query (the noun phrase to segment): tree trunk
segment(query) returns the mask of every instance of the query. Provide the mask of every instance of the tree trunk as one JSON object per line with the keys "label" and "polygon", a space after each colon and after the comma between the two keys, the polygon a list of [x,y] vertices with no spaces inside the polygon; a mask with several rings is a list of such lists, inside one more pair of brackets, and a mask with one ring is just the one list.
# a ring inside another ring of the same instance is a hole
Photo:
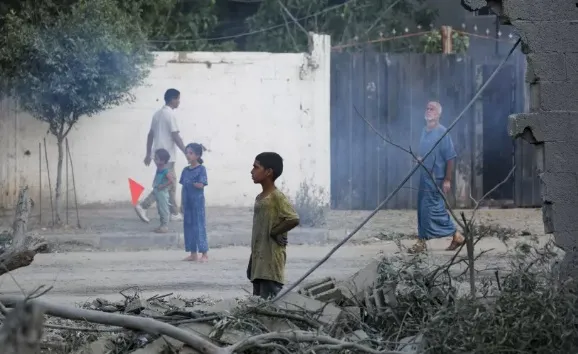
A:
{"label": "tree trunk", "polygon": [[62,175],[64,155],[65,152],[63,147],[64,137],[60,136],[61,137],[57,136],[58,161],[56,174],[55,195],[54,205],[55,207],[55,225],[62,225],[61,213],[62,197]]}
{"label": "tree trunk", "polygon": [[28,194],[28,187],[26,186],[20,190],[16,211],[15,219],[13,224],[12,243],[10,247],[3,252],[0,252],[0,275],[4,274],[15,269],[27,266],[31,264],[37,252],[46,247],[46,243],[37,241],[26,235],[28,218],[32,207],[32,202]]}

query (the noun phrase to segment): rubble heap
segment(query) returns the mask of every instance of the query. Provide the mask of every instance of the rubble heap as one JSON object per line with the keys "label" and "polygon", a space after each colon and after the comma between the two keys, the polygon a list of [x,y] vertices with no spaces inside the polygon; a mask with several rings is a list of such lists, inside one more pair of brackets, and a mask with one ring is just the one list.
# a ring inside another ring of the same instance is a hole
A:
{"label": "rubble heap", "polygon": [[[128,295],[123,291],[124,300],[115,303],[98,298],[81,309],[39,303],[49,316],[44,328],[43,353],[112,354],[127,353],[144,354],[193,353],[210,354],[363,353],[379,354],[394,353],[500,352],[507,353],[533,352],[568,353],[577,351],[578,335],[573,326],[578,315],[578,300],[572,283],[559,283],[551,270],[560,258],[552,243],[540,249],[521,244],[511,258],[512,266],[485,273],[480,270],[472,283],[463,259],[456,255],[441,266],[432,266],[430,257],[399,256],[374,260],[346,279],[322,278],[302,285],[297,292],[291,292],[274,302],[250,296],[216,302],[204,298],[191,300],[173,297],[171,293],[144,299],[137,290]],[[15,299],[8,296],[0,296],[5,305],[14,307]],[[15,325],[7,329],[30,328]]]}
{"label": "rubble heap", "polygon": [[[170,294],[143,299],[136,290],[129,296],[125,292],[120,293],[126,298],[122,301],[112,302],[101,298],[85,304],[84,308],[111,313],[119,313],[150,318],[168,323],[201,336],[220,347],[237,345],[237,352],[258,352],[279,354],[288,352],[298,352],[300,344],[291,341],[291,334],[319,336],[336,340],[339,345],[356,344],[374,348],[378,352],[389,350],[408,352],[416,352],[422,342],[419,336],[398,339],[396,344],[389,343],[380,332],[370,328],[367,324],[387,314],[389,309],[397,305],[395,293],[398,283],[384,277],[383,267],[389,264],[383,259],[376,259],[347,279],[322,278],[305,284],[296,292],[292,292],[272,304],[254,296],[213,302],[206,298],[190,300],[174,297]],[[47,326],[44,347],[46,353],[74,352],[80,354],[132,353],[137,354],[178,353],[198,353],[178,340],[165,336],[158,336],[117,328],[104,327],[82,324],[85,330],[74,331],[80,324],[62,320],[50,319]],[[274,343],[264,344],[254,343],[254,337],[279,333],[278,343],[288,342],[286,349]],[[305,345],[315,347],[316,340],[310,339]]]}

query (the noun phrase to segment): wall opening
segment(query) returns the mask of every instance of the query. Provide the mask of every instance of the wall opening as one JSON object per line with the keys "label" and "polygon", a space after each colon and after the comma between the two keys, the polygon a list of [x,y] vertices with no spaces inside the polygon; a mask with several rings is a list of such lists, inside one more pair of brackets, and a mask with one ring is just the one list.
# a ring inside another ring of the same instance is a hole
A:
{"label": "wall opening", "polygon": [[[516,68],[512,65],[506,65],[501,69],[500,74],[493,79],[483,94],[483,194],[487,193],[503,181],[514,165],[515,143],[508,134],[507,128],[509,115],[516,112]],[[488,196],[489,199],[500,200],[514,200],[514,179],[511,178]],[[498,65],[486,64],[482,70],[485,82]]]}

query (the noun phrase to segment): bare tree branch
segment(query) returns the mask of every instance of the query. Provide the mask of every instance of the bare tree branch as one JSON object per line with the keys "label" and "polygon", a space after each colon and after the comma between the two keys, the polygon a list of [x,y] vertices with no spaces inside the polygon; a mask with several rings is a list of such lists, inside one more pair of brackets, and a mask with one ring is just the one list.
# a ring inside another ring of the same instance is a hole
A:
{"label": "bare tree branch", "polygon": [[[188,345],[203,354],[225,354],[230,352],[223,348],[219,347],[197,335],[166,323],[147,318],[137,317],[129,315],[123,315],[83,309],[60,305],[49,302],[42,299],[34,299],[27,302],[34,305],[36,304],[42,307],[48,315],[74,320],[81,320],[96,323],[121,327],[129,329],[138,330],[148,333],[157,335],[159,334],[174,338]],[[25,296],[5,295],[0,295],[0,301],[6,306],[13,306],[25,299]]]}
{"label": "bare tree branch", "polygon": [[331,345],[331,349],[336,351],[343,350],[351,350],[357,353],[382,354],[396,354],[401,353],[396,351],[380,351],[359,344],[354,342],[346,342],[328,336],[320,335],[315,333],[303,331],[292,331],[288,332],[277,332],[264,334],[251,337],[232,346],[228,347],[231,353],[237,352],[241,352],[245,350],[275,341],[306,343],[318,343],[320,344]]}

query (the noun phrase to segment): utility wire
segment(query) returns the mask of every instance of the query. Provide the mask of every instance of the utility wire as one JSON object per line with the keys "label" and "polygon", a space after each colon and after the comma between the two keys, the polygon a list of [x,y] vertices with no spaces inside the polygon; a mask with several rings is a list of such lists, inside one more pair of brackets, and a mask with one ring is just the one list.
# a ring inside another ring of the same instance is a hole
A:
{"label": "utility wire", "polygon": [[[242,33],[234,35],[206,38],[177,39],[175,40],[149,40],[150,43],[166,43],[189,42],[210,41],[229,40],[257,34],[266,32],[286,26],[285,25],[285,21],[284,23],[275,25],[257,30]],[[311,18],[336,10],[349,4],[356,1],[354,0],[348,0],[343,3],[338,5],[332,6],[314,13],[297,19],[298,22]]]}
{"label": "utility wire", "polygon": [[[271,301],[272,303],[277,301],[293,290],[309,276],[322,265],[340,248],[348,241],[374,216],[392,199],[412,176],[422,165],[416,164],[402,181],[355,229],[338,244],[331,249],[332,250],[295,282],[286,288],[273,299]],[[445,133],[436,141],[434,145],[422,158],[424,161],[428,157],[442,140],[455,126],[462,118],[501,69],[513,53],[520,43],[522,39],[518,39],[511,49],[508,54],[501,62],[492,73],[453,122],[448,127]]]}

